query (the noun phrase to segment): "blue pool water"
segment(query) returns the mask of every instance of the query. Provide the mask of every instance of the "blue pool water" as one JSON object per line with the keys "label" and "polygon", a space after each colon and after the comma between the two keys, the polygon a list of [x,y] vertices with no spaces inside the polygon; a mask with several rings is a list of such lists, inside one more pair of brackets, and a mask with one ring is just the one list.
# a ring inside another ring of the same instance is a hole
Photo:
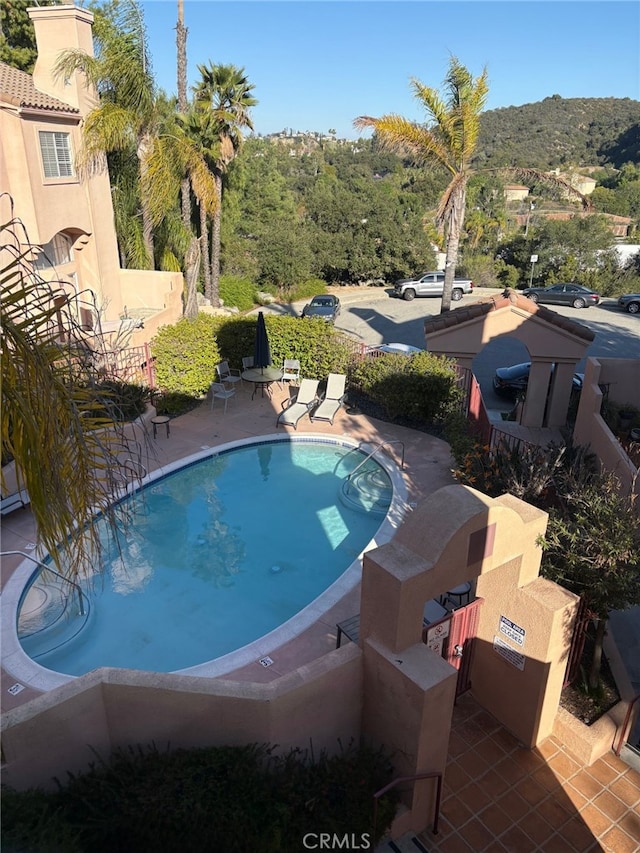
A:
{"label": "blue pool water", "polygon": [[[104,549],[102,573],[82,582],[91,603],[90,613],[75,635],[66,628],[59,638],[47,628],[21,640],[24,649],[42,666],[68,675],[80,675],[102,665],[165,672],[187,668],[225,655],[265,635],[292,617],[326,590],[367,546],[381,523],[381,515],[346,505],[338,498],[345,478],[365,457],[362,453],[338,444],[277,441],[245,446],[205,459],[154,482],[129,500],[132,521],[115,543],[103,521],[99,521]],[[389,478],[372,459],[376,477]]]}

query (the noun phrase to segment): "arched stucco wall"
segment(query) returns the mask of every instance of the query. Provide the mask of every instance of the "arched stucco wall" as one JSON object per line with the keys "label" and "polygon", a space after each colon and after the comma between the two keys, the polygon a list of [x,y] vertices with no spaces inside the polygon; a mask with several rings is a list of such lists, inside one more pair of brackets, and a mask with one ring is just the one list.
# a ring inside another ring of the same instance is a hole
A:
{"label": "arched stucco wall", "polygon": [[[576,365],[584,356],[595,334],[582,324],[535,303],[513,290],[508,289],[502,294],[426,320],[424,325],[427,349],[432,352],[455,358],[461,366],[470,370],[474,358],[487,343],[507,334],[523,343],[530,354],[532,364],[526,402],[523,410],[521,423],[527,427],[561,426],[565,423]],[[553,377],[551,371],[552,363],[556,365]]]}

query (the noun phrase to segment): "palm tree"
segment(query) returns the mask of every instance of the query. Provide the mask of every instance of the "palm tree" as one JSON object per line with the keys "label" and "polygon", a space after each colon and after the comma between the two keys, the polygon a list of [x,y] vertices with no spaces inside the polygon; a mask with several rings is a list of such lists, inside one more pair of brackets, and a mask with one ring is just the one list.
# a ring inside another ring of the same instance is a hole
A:
{"label": "palm tree", "polygon": [[[62,52],[54,66],[57,77],[68,77],[75,72],[82,72],[100,96],[100,104],[86,115],[83,131],[84,145],[80,157],[80,165],[90,169],[104,169],[104,152],[124,151],[133,148],[137,159],[141,187],[149,182],[145,181],[149,158],[157,128],[156,89],[150,65],[142,12],[136,0],[115,0],[108,8],[108,17],[98,9],[95,13],[94,32],[97,55],[91,56],[81,49],[70,49]],[[154,251],[153,226],[147,199],[142,191],[140,201],[143,241],[147,257],[145,267],[154,269]]]}
{"label": "palm tree", "polygon": [[[440,200],[436,215],[436,224],[440,230],[444,229],[446,237],[445,277],[441,314],[450,310],[453,281],[458,257],[458,249],[465,216],[467,183],[474,172],[471,164],[477,145],[480,128],[480,116],[488,95],[488,82],[486,68],[476,79],[455,57],[451,57],[447,74],[444,81],[444,96],[413,77],[411,84],[414,94],[426,111],[429,123],[425,125],[410,121],[396,114],[390,114],[377,118],[362,116],[355,119],[354,126],[360,129],[373,128],[381,144],[388,149],[408,155],[417,163],[444,168],[449,174],[450,180]],[[505,170],[529,179],[541,180],[561,187],[589,207],[589,201],[563,180],[531,170],[513,169]]]}
{"label": "palm tree", "polygon": [[202,80],[194,87],[196,105],[200,110],[211,113],[211,123],[208,127],[217,144],[210,146],[210,151],[215,151],[212,168],[216,183],[219,204],[213,216],[211,247],[211,282],[209,290],[204,293],[214,306],[219,306],[220,251],[220,234],[223,176],[229,165],[237,155],[243,143],[242,128],[254,129],[248,110],[258,102],[251,94],[254,87],[248,80],[243,69],[232,65],[198,65]]}
{"label": "palm tree", "polygon": [[480,115],[488,94],[487,70],[474,79],[470,73],[455,57],[451,57],[448,72],[444,82],[446,93],[445,99],[434,89],[413,78],[411,84],[414,94],[421,103],[432,123],[428,125],[420,125],[394,114],[376,118],[362,116],[353,121],[356,128],[372,127],[383,145],[389,149],[409,153],[417,162],[444,167],[450,173],[450,181],[441,198],[436,215],[437,226],[446,228],[446,251],[444,288],[441,312],[450,311],[452,290],[460,238],[465,212],[467,183],[471,173],[471,159],[475,151],[480,129]]}
{"label": "palm tree", "polygon": [[33,267],[34,252],[22,223],[13,217],[0,227],[0,249],[3,271],[0,287],[0,315],[2,330],[1,371],[2,402],[1,411],[2,457],[14,460],[19,489],[27,489],[38,532],[38,541],[51,555],[57,570],[70,576],[86,570],[93,573],[101,545],[92,521],[98,511],[114,525],[120,512],[112,500],[122,483],[117,472],[123,471],[120,456],[139,457],[123,428],[100,412],[95,393],[95,354],[86,344],[75,318],[74,299],[65,297],[62,284],[44,282]]}

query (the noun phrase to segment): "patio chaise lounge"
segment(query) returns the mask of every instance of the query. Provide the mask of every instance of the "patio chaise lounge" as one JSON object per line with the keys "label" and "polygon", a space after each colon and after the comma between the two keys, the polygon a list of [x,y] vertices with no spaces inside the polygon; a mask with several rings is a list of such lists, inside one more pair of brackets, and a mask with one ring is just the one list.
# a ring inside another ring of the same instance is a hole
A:
{"label": "patio chaise lounge", "polygon": [[30,499],[27,490],[21,490],[10,495],[1,497],[0,512],[1,515],[5,515],[19,508],[25,507],[30,503]]}
{"label": "patio chaise lounge", "polygon": [[313,407],[317,402],[317,396],[318,380],[302,379],[297,393],[291,398],[283,403],[283,411],[279,414],[276,422],[276,426],[281,424],[292,426],[297,430],[297,423],[304,415],[309,413]]}
{"label": "patio chaise lounge", "polygon": [[332,425],[335,416],[344,402],[346,375],[330,373],[328,377],[326,391],[323,400],[310,417],[312,421],[321,420],[329,421]]}

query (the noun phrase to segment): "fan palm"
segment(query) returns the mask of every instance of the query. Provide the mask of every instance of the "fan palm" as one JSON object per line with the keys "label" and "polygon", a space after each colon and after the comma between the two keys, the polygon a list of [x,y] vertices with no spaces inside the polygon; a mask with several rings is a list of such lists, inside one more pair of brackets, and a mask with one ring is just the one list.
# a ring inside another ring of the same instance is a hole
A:
{"label": "fan palm", "polygon": [[216,141],[215,146],[209,138],[209,149],[214,153],[212,168],[216,183],[218,203],[212,222],[211,257],[211,282],[209,290],[204,292],[214,306],[219,306],[220,244],[221,211],[223,188],[223,176],[243,144],[242,129],[254,129],[248,110],[258,102],[251,94],[254,87],[248,80],[243,69],[232,65],[211,65],[198,65],[201,79],[194,88],[196,107],[201,111],[210,113],[209,132]]}
{"label": "fan palm", "polygon": [[[453,282],[458,256],[458,249],[465,216],[467,183],[473,174],[472,163],[480,132],[480,117],[489,92],[486,68],[476,79],[455,57],[451,57],[444,83],[444,95],[412,77],[411,84],[414,94],[426,112],[429,123],[425,125],[410,121],[396,114],[390,114],[377,118],[362,116],[355,119],[354,126],[360,129],[372,128],[383,146],[390,150],[408,155],[417,163],[444,168],[450,176],[450,180],[441,197],[436,213],[436,223],[439,229],[445,231],[445,277],[441,313],[450,311]],[[588,206],[589,201],[566,182],[554,176],[545,175],[534,170],[511,169],[506,171],[519,175],[524,179],[533,179],[556,185]]]}

